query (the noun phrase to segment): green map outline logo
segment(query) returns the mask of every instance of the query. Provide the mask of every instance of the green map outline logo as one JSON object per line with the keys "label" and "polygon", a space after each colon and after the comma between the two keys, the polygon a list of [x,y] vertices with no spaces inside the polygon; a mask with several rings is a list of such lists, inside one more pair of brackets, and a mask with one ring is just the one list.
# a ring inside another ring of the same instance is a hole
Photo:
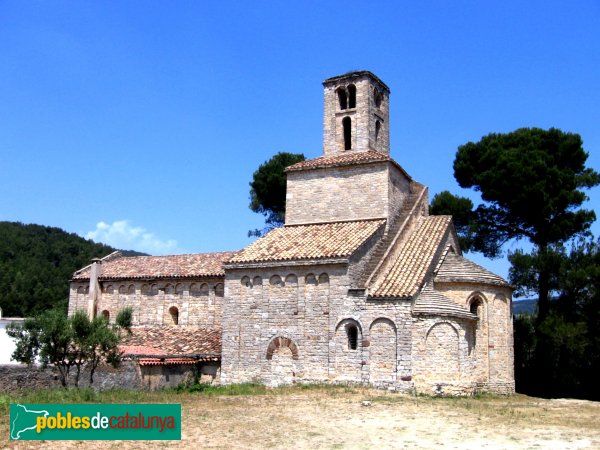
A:
{"label": "green map outline logo", "polygon": [[181,440],[181,404],[10,404],[10,440]]}
{"label": "green map outline logo", "polygon": [[[24,413],[44,414],[44,417],[46,417],[50,414],[47,410],[37,411],[31,411],[27,409],[27,407],[21,404],[17,404],[15,405],[11,405],[10,418],[10,436],[11,440],[20,440],[21,433],[31,430],[36,429],[38,423],[34,423],[34,425],[26,428],[21,429],[17,432],[15,437],[15,428],[20,414]],[[13,406],[22,408],[25,410],[19,414],[18,410],[13,419]]]}

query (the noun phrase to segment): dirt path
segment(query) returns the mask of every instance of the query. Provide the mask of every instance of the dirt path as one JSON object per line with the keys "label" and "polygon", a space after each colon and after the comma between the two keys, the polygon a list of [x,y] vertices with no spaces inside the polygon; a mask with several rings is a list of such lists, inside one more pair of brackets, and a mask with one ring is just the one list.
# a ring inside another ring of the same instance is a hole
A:
{"label": "dirt path", "polygon": [[[247,448],[340,449],[344,448],[447,449],[565,449],[600,448],[600,403],[572,400],[545,400],[519,396],[503,398],[437,399],[408,397],[364,389],[292,391],[284,394],[237,397],[220,396],[214,397],[188,394],[177,397],[183,406],[183,438],[181,442],[100,442],[20,443],[5,441],[8,435],[7,422],[3,421],[3,432],[0,447],[7,445],[11,448],[146,448]],[[371,406],[363,406],[363,401],[369,401]]]}

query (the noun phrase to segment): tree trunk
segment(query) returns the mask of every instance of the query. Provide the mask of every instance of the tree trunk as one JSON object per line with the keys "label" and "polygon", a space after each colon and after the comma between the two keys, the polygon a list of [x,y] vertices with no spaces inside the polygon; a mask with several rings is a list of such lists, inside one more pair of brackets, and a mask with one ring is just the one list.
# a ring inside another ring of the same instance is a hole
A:
{"label": "tree trunk", "polygon": [[540,273],[539,278],[539,288],[538,311],[537,322],[538,324],[542,323],[544,319],[548,316],[549,310],[549,286],[548,288],[549,279],[547,271],[544,270]]}
{"label": "tree trunk", "polygon": [[549,300],[550,266],[548,259],[547,249],[545,247],[539,249],[540,269],[538,280],[538,306],[537,325],[541,324],[548,315],[549,313]]}
{"label": "tree trunk", "polygon": [[59,372],[59,377],[62,387],[66,389],[67,387],[67,378],[64,367],[61,366],[61,364],[57,364],[56,366]]}
{"label": "tree trunk", "polygon": [[78,387],[78,386],[81,370],[81,364],[79,363],[77,363],[75,379],[74,384],[77,389]]}
{"label": "tree trunk", "polygon": [[90,370],[89,383],[90,387],[93,383],[93,377],[95,370],[97,366],[97,362],[94,360],[92,360],[90,366]]}

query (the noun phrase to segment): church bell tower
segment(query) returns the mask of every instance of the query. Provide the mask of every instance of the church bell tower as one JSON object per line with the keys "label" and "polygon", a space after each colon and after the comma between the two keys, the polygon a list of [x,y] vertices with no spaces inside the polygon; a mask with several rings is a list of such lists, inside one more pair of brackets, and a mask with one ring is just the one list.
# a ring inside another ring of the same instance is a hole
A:
{"label": "church bell tower", "polygon": [[357,71],[327,79],[323,82],[324,88],[324,126],[323,149],[325,157],[343,154],[347,152],[362,152],[370,150],[375,150],[389,154],[389,98],[390,90],[379,78],[369,71]]}

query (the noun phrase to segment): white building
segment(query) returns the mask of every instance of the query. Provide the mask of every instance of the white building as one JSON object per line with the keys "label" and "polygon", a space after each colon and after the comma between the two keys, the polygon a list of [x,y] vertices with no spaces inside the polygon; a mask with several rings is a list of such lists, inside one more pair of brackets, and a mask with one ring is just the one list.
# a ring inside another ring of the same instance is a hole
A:
{"label": "white building", "polygon": [[14,361],[11,361],[11,356],[15,349],[16,348],[14,340],[6,334],[6,327],[11,323],[22,323],[24,319],[20,318],[3,318],[1,307],[0,309],[0,365],[5,364],[19,364]]}

